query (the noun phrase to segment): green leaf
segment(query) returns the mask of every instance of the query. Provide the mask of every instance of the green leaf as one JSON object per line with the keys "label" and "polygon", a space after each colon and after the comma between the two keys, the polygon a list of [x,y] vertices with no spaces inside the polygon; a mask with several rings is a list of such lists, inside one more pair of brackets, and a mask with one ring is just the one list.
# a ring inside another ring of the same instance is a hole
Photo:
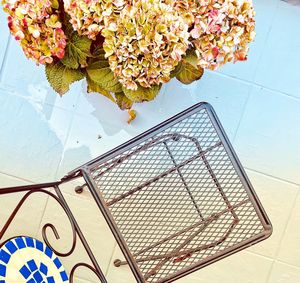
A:
{"label": "green leaf", "polygon": [[157,85],[153,86],[150,88],[145,88],[139,85],[137,90],[130,90],[123,87],[123,91],[128,98],[134,102],[139,102],[150,101],[154,99],[157,95],[159,92],[161,88],[161,85]]}
{"label": "green leaf", "polygon": [[105,60],[105,52],[102,46],[97,46],[94,50],[92,55],[94,56],[92,57],[98,58],[102,60]]}
{"label": "green leaf", "polygon": [[172,72],[171,71],[170,77],[173,78],[177,76],[182,70],[183,66],[182,67],[182,62],[179,62],[178,64]]}
{"label": "green leaf", "polygon": [[84,36],[79,36],[77,32],[73,31],[68,37],[69,38],[65,51],[65,55],[63,59],[61,61],[64,65],[68,67],[68,68],[77,69],[81,66],[86,66],[87,64],[87,58],[91,57],[92,56],[90,52],[91,45],[92,41],[88,38]]}
{"label": "green leaf", "polygon": [[103,60],[99,59],[98,60],[93,62],[94,63],[89,64],[88,68],[86,68],[90,71],[94,70],[96,71],[103,68],[109,67],[109,63],[108,60],[104,59]]}
{"label": "green leaf", "polygon": [[109,59],[105,58],[105,53],[102,46],[100,44],[99,46],[97,45],[94,49],[93,46],[95,43],[94,41],[92,44],[92,55],[89,59],[88,61],[88,65],[94,64],[95,63],[99,61],[99,60],[103,62],[104,63],[105,61],[106,66],[109,66],[108,60]]}
{"label": "green leaf", "polygon": [[84,78],[84,74],[81,70],[77,70],[71,69],[59,62],[55,62],[57,63],[48,64],[46,65],[45,70],[47,78],[50,84],[55,91],[61,95],[65,94],[69,89],[70,86],[73,82],[78,81]]}
{"label": "green leaf", "polygon": [[185,84],[189,84],[201,78],[204,72],[204,70],[203,69],[199,67],[195,67],[191,64],[183,60],[182,70],[181,71],[176,77],[181,83]]}
{"label": "green leaf", "polygon": [[196,68],[197,68],[198,60],[198,58],[194,49],[189,49],[187,52],[185,57],[184,60],[185,61],[190,64]]}
{"label": "green leaf", "polygon": [[122,92],[118,92],[120,93],[115,93],[116,102],[120,109],[124,110],[128,109],[132,109],[131,108],[133,104],[133,101],[132,101]]}
{"label": "green leaf", "polygon": [[104,89],[96,83],[93,81],[88,77],[87,78],[87,85],[88,83],[87,89],[88,93],[95,92],[100,94],[108,98],[115,103],[116,102],[112,94],[108,91]]}
{"label": "green leaf", "polygon": [[110,68],[107,60],[98,60],[87,67],[87,73],[90,79],[96,83],[102,88],[108,91],[117,93],[122,91],[122,86]]}

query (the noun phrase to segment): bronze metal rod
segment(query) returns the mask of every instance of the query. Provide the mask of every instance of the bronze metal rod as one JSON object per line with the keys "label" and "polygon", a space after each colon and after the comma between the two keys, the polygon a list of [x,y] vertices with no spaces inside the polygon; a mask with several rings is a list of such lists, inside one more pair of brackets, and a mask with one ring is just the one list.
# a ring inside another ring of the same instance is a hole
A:
{"label": "bronze metal rod", "polygon": [[[76,232],[80,239],[89,257],[95,268],[96,269],[91,268],[98,277],[101,281],[101,283],[107,283],[107,281],[95,257],[87,241],[80,228],[80,227],[75,218],[65,199],[58,186],[54,187],[56,193],[60,199],[64,206],[75,228]],[[75,268],[72,269],[71,275],[73,276],[76,268],[80,266],[84,266],[89,268],[90,269],[91,269],[89,265],[82,263],[75,265]]]}
{"label": "bronze metal rod", "polygon": [[135,150],[124,155],[118,158],[102,164],[101,165],[97,170],[98,170],[102,167],[106,166],[105,170],[104,170],[97,174],[92,177],[96,179],[102,176],[106,173],[113,169],[115,167],[120,164],[125,160],[127,160],[132,156],[136,155],[136,154],[141,152],[152,147],[152,146],[156,146],[165,142],[169,140],[172,140],[180,138],[184,138],[189,140],[195,143],[199,142],[192,137],[191,137],[177,133],[170,133],[172,134],[168,134],[158,137],[159,138],[154,138],[149,142],[141,146]]}
{"label": "bronze metal rod", "polygon": [[138,268],[137,264],[133,260],[133,258],[127,245],[122,235],[118,229],[114,219],[108,209],[103,198],[100,193],[95,182],[91,177],[91,175],[87,168],[82,168],[81,170],[83,177],[84,178],[95,201],[98,207],[105,219],[110,229],[119,245],[120,248],[125,255],[127,255],[126,258],[131,269],[138,283],[145,283],[145,282],[141,280],[139,275],[137,272]]}
{"label": "bronze metal rod", "polygon": [[166,171],[160,174],[146,182],[135,188],[128,191],[129,192],[124,193],[119,196],[108,202],[107,203],[108,207],[127,197],[139,191],[153,183],[166,176],[171,173],[176,171],[182,167],[190,163],[215,148],[221,146],[221,142],[219,142],[206,150],[178,164],[177,166],[173,167]]}
{"label": "bronze metal rod", "polygon": [[[161,256],[153,256],[153,259],[145,258],[145,260],[141,259],[135,260],[138,262],[148,261],[163,259],[160,263],[159,263],[146,274],[145,277],[146,280],[157,273],[158,270],[162,268],[162,266],[166,264],[172,257],[171,256],[169,257],[166,255]],[[173,250],[174,253],[178,252],[187,245],[209,224],[205,225],[188,237],[186,240]]]}
{"label": "bronze metal rod", "polygon": [[[198,247],[180,251],[174,251],[167,253],[163,255],[151,256],[139,259],[137,259],[137,262],[142,262],[147,261],[156,260],[173,257],[180,257],[185,255],[190,254],[190,255],[196,252],[198,252],[202,250],[214,247],[218,245],[226,240],[231,232],[232,232],[233,228],[237,225],[238,221],[234,219],[230,225],[230,227],[224,236],[220,239],[209,244],[203,245]],[[198,230],[198,234],[204,230],[210,223],[207,223],[205,226]],[[189,242],[194,239],[197,235],[190,238],[188,238],[188,243]]]}
{"label": "bronze metal rod", "polygon": [[18,193],[27,191],[31,191],[48,188],[52,188],[56,185],[58,185],[62,183],[59,181],[57,182],[46,183],[40,184],[36,184],[20,186],[15,187],[1,188],[0,191],[0,195],[14,193]]}
{"label": "bronze metal rod", "polygon": [[[201,157],[208,171],[216,186],[223,199],[229,209],[231,206],[231,205],[228,199],[228,198],[224,192],[220,183],[217,178],[208,161],[205,155],[202,155]],[[200,144],[198,142],[197,146],[199,151],[201,152],[202,150],[202,148]],[[232,210],[232,214],[234,218],[238,219],[238,218],[235,212],[233,211]]]}
{"label": "bronze metal rod", "polygon": [[[199,247],[182,251],[174,251],[168,254],[164,255],[166,258],[149,272],[145,275],[146,280],[147,279],[156,274],[158,270],[160,270],[164,264],[174,257],[178,257],[172,262],[174,263],[179,262],[185,259],[190,257],[193,254],[202,250],[206,250],[207,249],[212,248],[224,242],[228,237],[231,233],[238,222],[239,221],[235,219],[230,226],[230,227],[225,235],[219,240],[209,244],[203,245]],[[188,243],[183,243],[180,247],[183,245],[185,246],[186,245],[190,242],[190,238]],[[157,255],[156,260],[160,259]],[[181,257],[184,256],[181,260],[180,256]]]}
{"label": "bronze metal rod", "polygon": [[[203,225],[208,222],[210,223],[215,220],[216,220],[221,216],[224,214],[229,212],[251,201],[247,199],[245,200],[240,202],[234,205],[229,209],[225,209],[206,218],[202,221],[200,221],[170,236],[165,238],[158,242],[134,254],[135,259],[136,257],[152,249],[157,247],[162,244],[171,240],[191,230],[196,228],[201,225]],[[117,266],[125,265],[128,263],[125,261],[119,261]],[[138,258],[137,261],[139,261]]]}
{"label": "bronze metal rod", "polygon": [[201,219],[204,220],[204,218],[200,210],[200,209],[197,204],[194,197],[191,192],[187,184],[181,171],[178,167],[177,163],[169,147],[165,141],[164,144],[167,150],[170,157],[171,158],[174,165],[177,169],[177,171],[182,181],[187,192],[188,193],[191,200]]}

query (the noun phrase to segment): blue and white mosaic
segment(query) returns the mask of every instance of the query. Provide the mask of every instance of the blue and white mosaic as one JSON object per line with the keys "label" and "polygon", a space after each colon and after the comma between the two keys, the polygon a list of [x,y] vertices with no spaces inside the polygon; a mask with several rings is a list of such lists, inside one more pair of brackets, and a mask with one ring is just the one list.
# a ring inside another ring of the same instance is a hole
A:
{"label": "blue and white mosaic", "polygon": [[0,283],[68,283],[69,281],[68,276],[58,257],[53,252],[49,247],[40,241],[29,237],[18,237],[13,239],[12,239],[5,243],[0,250]]}

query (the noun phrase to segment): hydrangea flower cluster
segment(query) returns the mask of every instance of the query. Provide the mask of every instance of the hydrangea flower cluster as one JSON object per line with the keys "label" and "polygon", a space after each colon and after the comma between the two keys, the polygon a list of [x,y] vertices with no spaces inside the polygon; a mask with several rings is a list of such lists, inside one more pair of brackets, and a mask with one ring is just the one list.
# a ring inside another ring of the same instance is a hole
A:
{"label": "hydrangea flower cluster", "polygon": [[199,0],[199,6],[195,14],[195,23],[194,27],[191,31],[191,40],[196,49],[196,53],[198,58],[198,65],[204,68],[208,68],[214,70],[228,62],[235,61],[243,61],[247,59],[248,48],[247,44],[254,40],[255,34],[255,22],[254,18],[255,14],[252,4],[252,0]]}
{"label": "hydrangea flower cluster", "polygon": [[198,0],[179,0],[175,1],[169,0],[165,0],[165,1],[168,5],[172,5],[180,14],[190,27],[192,27],[194,24],[195,20],[195,16],[197,12],[198,4],[197,6]]}
{"label": "hydrangea flower cluster", "polygon": [[121,11],[120,16],[115,18],[116,21],[111,22],[110,25],[103,30],[103,34],[105,38],[104,49],[109,60],[110,67],[123,85],[128,89],[136,90],[138,87],[137,83],[146,88],[170,81],[170,73],[178,65],[189,46],[189,38],[188,25],[177,11],[170,5],[168,5],[159,0],[137,0],[133,6],[127,6]]}
{"label": "hydrangea flower cluster", "polygon": [[175,77],[181,82],[187,84],[200,79],[204,69],[216,69],[228,62],[243,61],[247,59],[248,45],[255,38],[255,14],[251,0],[86,0],[1,0],[5,11],[9,14],[8,23],[11,32],[20,43],[26,56],[46,66],[46,75],[51,85],[58,93],[63,94],[69,90],[69,84],[86,77],[89,91],[99,92],[118,104],[121,109],[129,109],[134,102],[148,101],[154,99],[162,84]]}
{"label": "hydrangea flower cluster", "polygon": [[22,48],[26,56],[41,64],[49,63],[47,64],[53,63],[53,58],[56,57],[60,59],[64,57],[64,50],[66,46],[66,37],[62,29],[62,25],[59,19],[58,11],[52,8],[52,1],[48,0],[3,0],[4,10],[9,14],[8,21],[8,25],[12,34],[14,35],[15,39],[19,41]]}
{"label": "hydrangea flower cluster", "polygon": [[117,13],[122,10],[127,2],[127,0],[65,0],[64,3],[65,11],[69,14],[71,23],[74,29],[74,30],[78,31],[80,35],[85,35],[91,39],[95,40],[98,34],[100,34],[104,27],[106,22],[113,13]]}

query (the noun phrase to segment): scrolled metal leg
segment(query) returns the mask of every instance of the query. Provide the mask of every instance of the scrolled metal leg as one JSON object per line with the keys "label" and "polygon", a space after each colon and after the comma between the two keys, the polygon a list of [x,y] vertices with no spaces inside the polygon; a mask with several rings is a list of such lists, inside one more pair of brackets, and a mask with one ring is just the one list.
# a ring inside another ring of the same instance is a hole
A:
{"label": "scrolled metal leg", "polygon": [[[5,234],[25,202],[31,195],[36,193],[45,194],[57,202],[66,214],[70,222],[72,234],[72,242],[71,246],[67,251],[61,252],[58,250],[51,244],[47,234],[48,229],[51,229],[54,234],[56,239],[60,239],[58,231],[54,225],[49,222],[42,227],[42,236],[43,240],[51,252],[60,257],[67,257],[72,256],[77,244],[77,238],[79,238],[90,260],[91,264],[89,264],[82,262],[76,264],[71,270],[69,278],[70,283],[74,283],[75,273],[78,268],[87,268],[97,276],[101,283],[108,283],[88,243],[64,197],[58,186],[62,183],[60,182],[43,184],[9,188],[4,188],[0,190],[0,196],[2,195],[15,193],[26,192],[17,205],[5,223],[3,227],[0,227],[0,249],[6,241],[3,239]],[[48,191],[49,188],[54,189],[55,193]],[[83,185],[82,189],[87,185]]]}

